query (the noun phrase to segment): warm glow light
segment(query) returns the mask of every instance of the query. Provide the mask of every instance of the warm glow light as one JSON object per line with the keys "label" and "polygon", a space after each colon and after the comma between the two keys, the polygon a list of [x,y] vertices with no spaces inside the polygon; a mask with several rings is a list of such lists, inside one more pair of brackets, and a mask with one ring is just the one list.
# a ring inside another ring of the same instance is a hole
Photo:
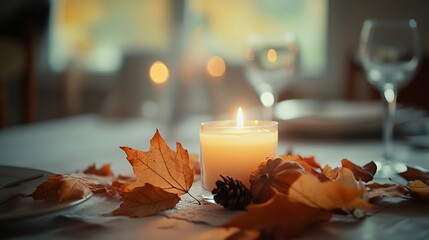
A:
{"label": "warm glow light", "polygon": [[207,72],[213,77],[219,77],[224,75],[226,68],[225,62],[224,61],[221,57],[217,56],[214,56],[208,61],[207,66]]}
{"label": "warm glow light", "polygon": [[237,112],[237,127],[239,128],[243,128],[244,126],[244,121],[243,112],[241,107],[240,106]]}
{"label": "warm glow light", "polygon": [[161,84],[166,82],[168,80],[169,76],[169,71],[167,67],[164,63],[160,61],[157,61],[153,63],[150,68],[150,77],[153,82],[157,84]]}
{"label": "warm glow light", "polygon": [[272,62],[276,62],[277,58],[277,54],[276,50],[272,49],[269,49],[267,53],[267,55],[268,61],[274,63]]}

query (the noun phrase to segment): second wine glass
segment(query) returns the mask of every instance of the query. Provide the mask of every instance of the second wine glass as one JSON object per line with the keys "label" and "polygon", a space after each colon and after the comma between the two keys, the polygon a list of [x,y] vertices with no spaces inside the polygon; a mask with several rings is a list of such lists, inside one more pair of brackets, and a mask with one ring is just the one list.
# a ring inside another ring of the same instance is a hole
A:
{"label": "second wine glass", "polygon": [[274,105],[278,100],[279,93],[291,85],[295,78],[297,67],[297,59],[298,51],[296,37],[294,33],[288,32],[281,34],[269,34],[255,33],[248,36],[247,43],[247,48],[246,55],[247,63],[245,69],[247,80],[257,93],[261,102],[264,107],[264,119],[273,119],[273,109]]}
{"label": "second wine glass", "polygon": [[408,20],[366,20],[363,25],[361,32],[359,53],[368,81],[380,91],[384,105],[383,134],[383,142],[384,148],[383,157],[383,161],[379,164],[381,168],[378,175],[385,178],[392,177],[396,172],[393,151],[393,133],[395,118],[397,94],[399,89],[407,84],[412,78],[416,72],[421,55],[417,25],[415,20],[412,19]]}

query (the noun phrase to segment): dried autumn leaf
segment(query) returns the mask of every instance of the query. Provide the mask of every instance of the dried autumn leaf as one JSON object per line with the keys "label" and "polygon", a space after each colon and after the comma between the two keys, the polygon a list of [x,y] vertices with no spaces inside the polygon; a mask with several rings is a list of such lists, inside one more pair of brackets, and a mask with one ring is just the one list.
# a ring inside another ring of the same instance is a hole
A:
{"label": "dried autumn leaf", "polygon": [[95,165],[96,164],[91,165],[86,169],[82,172],[86,174],[91,174],[101,176],[112,176],[114,175],[111,169],[110,164],[106,164],[97,169]]}
{"label": "dried autumn leaf", "polygon": [[409,192],[407,188],[406,189],[403,185],[397,184],[385,184],[374,183],[366,185],[368,189],[369,188],[368,194],[368,198],[370,202],[371,201],[379,199],[385,197],[392,197],[409,198],[408,193]]}
{"label": "dried autumn leaf", "polygon": [[337,178],[339,170],[339,168],[337,167],[333,169],[328,165],[325,165],[322,169],[322,174],[328,178],[330,180],[335,180]]}
{"label": "dried autumn leaf", "polygon": [[177,194],[167,192],[160,188],[147,183],[142,187],[137,187],[132,190],[128,192],[124,192],[121,198],[122,203],[119,208],[113,211],[113,215],[119,216],[118,215],[134,217],[142,217],[154,215],[160,211],[167,209],[172,208],[176,206],[180,199]]}
{"label": "dried autumn leaf", "polygon": [[39,185],[35,191],[30,195],[34,200],[38,200],[49,199],[58,198],[59,190],[62,183],[62,181],[63,175],[59,174],[49,177],[46,181]]}
{"label": "dried autumn leaf", "polygon": [[112,197],[116,195],[117,194],[122,195],[122,194],[125,190],[131,183],[126,181],[120,180],[120,178],[116,178],[116,180],[112,181],[111,184],[110,184],[106,186],[105,185],[103,189],[100,189],[100,191],[104,191],[107,195],[107,196]]}
{"label": "dried autumn leaf", "polygon": [[417,180],[409,182],[408,187],[410,188],[410,192],[411,196],[415,198],[424,200],[429,201],[429,185],[425,184],[424,182],[419,180]]}
{"label": "dried autumn leaf", "polygon": [[128,186],[126,190],[131,190],[137,187],[145,186],[146,182],[172,193],[183,194],[187,193],[192,185],[194,177],[194,172],[189,166],[189,155],[187,150],[183,149],[181,143],[176,143],[177,152],[172,151],[161,136],[157,129],[156,132],[150,142],[150,150],[147,152],[134,149],[127,147],[121,147],[125,152],[128,160],[132,166],[136,177],[136,181]]}
{"label": "dried autumn leaf", "polygon": [[314,208],[319,208],[329,210],[340,208],[348,208],[369,209],[373,205],[371,205],[363,199],[365,189],[360,187],[359,184],[353,183],[354,179],[353,174],[349,169],[343,168],[339,172],[340,179],[333,181],[320,182],[315,175],[307,174],[302,174],[292,185],[289,190],[289,194],[288,195],[291,202],[301,203]]}
{"label": "dried autumn leaf", "polygon": [[331,218],[331,213],[322,209],[317,209],[298,203],[291,202],[286,195],[277,193],[267,202],[260,204],[255,204],[247,206],[247,212],[235,218],[229,222],[223,225],[223,227],[237,227],[243,229],[258,230],[269,239],[285,239],[285,238],[297,236],[303,233],[307,227],[319,222],[327,221]]}
{"label": "dried autumn leaf", "polygon": [[373,180],[373,178],[377,170],[377,168],[376,164],[372,161],[363,166],[362,167],[355,164],[349,160],[344,158],[341,162],[342,166],[351,170],[355,176],[356,180],[361,180],[365,182],[366,183]]}
{"label": "dried autumn leaf", "polygon": [[71,175],[62,175],[59,174],[52,176],[45,182],[38,186],[36,190],[30,195],[34,200],[53,199],[58,199],[58,202],[62,202],[86,198],[92,191],[95,187],[96,183],[95,185],[90,179],[84,177]]}
{"label": "dried autumn leaf", "polygon": [[284,155],[279,157],[283,158],[285,160],[289,161],[293,161],[298,163],[308,172],[312,172],[313,170],[313,168],[320,169],[321,169],[321,167],[315,160],[314,156],[307,157],[303,157],[300,155]]}
{"label": "dried autumn leaf", "polygon": [[297,162],[284,160],[283,158],[269,158],[265,161],[261,162],[261,163],[256,170],[252,172],[249,180],[251,184],[250,191],[252,196],[252,200],[256,203],[261,203],[266,201],[272,197],[275,192],[287,193],[291,185],[301,174],[306,172],[304,168]]}
{"label": "dried autumn leaf", "polygon": [[425,172],[415,168],[407,166],[407,170],[405,172],[399,173],[398,174],[405,179],[409,181],[412,181],[419,180],[428,185],[429,185],[429,172]]}

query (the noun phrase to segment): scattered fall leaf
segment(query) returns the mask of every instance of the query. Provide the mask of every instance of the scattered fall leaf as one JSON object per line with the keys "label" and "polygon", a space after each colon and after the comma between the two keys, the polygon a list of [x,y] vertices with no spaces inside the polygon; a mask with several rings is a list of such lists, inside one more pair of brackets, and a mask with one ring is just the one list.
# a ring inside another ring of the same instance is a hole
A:
{"label": "scattered fall leaf", "polygon": [[261,203],[266,201],[272,197],[275,192],[288,193],[289,188],[292,184],[301,174],[307,171],[298,163],[294,161],[288,161],[278,157],[279,158],[268,158],[260,164],[256,170],[251,173],[249,181],[251,185],[250,190],[251,195],[252,199],[255,203]]}
{"label": "scattered fall leaf", "polygon": [[377,168],[376,164],[372,161],[363,166],[362,167],[355,164],[349,160],[344,158],[341,162],[342,166],[351,170],[355,176],[356,180],[361,180],[365,182],[366,183],[373,180],[373,178],[377,170]]}
{"label": "scattered fall leaf", "polygon": [[237,227],[243,229],[258,230],[269,239],[283,239],[300,235],[311,225],[320,222],[327,221],[331,218],[331,213],[322,209],[314,208],[298,203],[291,202],[286,195],[277,192],[271,199],[264,203],[260,204],[252,204],[247,207],[247,212],[235,218],[229,222],[223,225],[223,227]]}
{"label": "scattered fall leaf", "polygon": [[157,129],[156,132],[150,142],[150,148],[148,152],[142,151],[127,147],[121,147],[125,152],[128,160],[132,166],[136,177],[136,181],[128,186],[126,190],[131,190],[137,187],[143,186],[148,183],[161,188],[169,192],[179,194],[184,194],[188,192],[192,185],[194,177],[194,172],[189,166],[189,153],[184,149],[180,143],[176,143],[177,152],[172,151],[161,136]]}
{"label": "scattered fall leaf", "polygon": [[131,191],[123,193],[121,199],[122,202],[119,208],[113,211],[113,215],[120,215],[134,217],[142,217],[154,215],[160,211],[167,209],[172,208],[176,206],[180,199],[177,194],[167,192],[160,188],[152,185],[147,182],[144,186],[140,187],[133,188]]}
{"label": "scattered fall leaf", "polygon": [[61,186],[62,182],[63,175],[59,174],[49,177],[46,181],[39,185],[35,191],[30,195],[34,200],[38,200],[49,199],[58,198],[59,190]]}
{"label": "scattered fall leaf", "polygon": [[429,172],[424,172],[418,169],[411,167],[407,166],[407,170],[405,172],[399,173],[398,174],[405,179],[409,181],[412,181],[419,180],[428,185],[429,185]]}
{"label": "scattered fall leaf", "polygon": [[371,201],[379,199],[385,197],[394,197],[405,198],[409,198],[408,192],[409,192],[407,188],[400,184],[385,184],[374,183],[366,185],[368,189],[369,187],[368,195],[369,201]]}
{"label": "scattered fall leaf", "polygon": [[116,194],[120,195],[124,192],[127,187],[127,186],[131,184],[131,182],[121,180],[118,178],[115,179],[117,180],[112,181],[110,185],[108,185],[104,186],[104,189],[101,189],[110,197],[112,197],[116,195]]}
{"label": "scattered fall leaf", "polygon": [[313,168],[320,169],[321,169],[321,167],[315,160],[314,156],[307,157],[303,157],[300,155],[284,155],[280,157],[284,159],[284,160],[297,162],[298,163],[303,167],[305,168],[307,172],[312,172]]}
{"label": "scattered fall leaf", "polygon": [[414,181],[410,181],[408,185],[409,189],[410,187],[410,192],[411,196],[415,198],[424,200],[429,201],[429,185],[420,180],[416,180]]}
{"label": "scattered fall leaf", "polygon": [[328,178],[330,180],[335,180],[337,178],[338,174],[339,168],[337,167],[333,169],[328,165],[325,165],[322,169],[322,174]]}
{"label": "scattered fall leaf", "polygon": [[289,194],[288,195],[291,202],[301,203],[314,208],[319,208],[327,210],[331,210],[339,208],[348,208],[369,209],[372,205],[362,199],[365,192],[365,188],[361,188],[358,184],[351,182],[354,181],[353,173],[349,169],[341,168],[339,172],[339,176],[341,174],[341,180],[321,182],[314,175],[308,174],[302,174],[292,185],[289,190]]}
{"label": "scattered fall leaf", "polygon": [[58,199],[58,202],[65,202],[71,200],[83,199],[89,195],[96,186],[90,179],[84,177],[71,175],[62,175],[58,174],[53,176],[52,176],[45,182],[38,186],[36,190],[30,196],[35,200],[54,199]]}
{"label": "scattered fall leaf", "polygon": [[91,165],[86,169],[82,172],[86,174],[91,174],[101,176],[112,176],[114,175],[112,171],[110,165],[112,164],[106,164],[97,169],[94,163],[93,165]]}

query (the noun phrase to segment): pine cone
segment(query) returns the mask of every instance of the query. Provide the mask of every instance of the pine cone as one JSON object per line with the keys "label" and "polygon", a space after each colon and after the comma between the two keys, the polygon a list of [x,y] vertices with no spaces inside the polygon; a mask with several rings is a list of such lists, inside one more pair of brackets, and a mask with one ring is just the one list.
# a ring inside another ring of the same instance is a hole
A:
{"label": "pine cone", "polygon": [[220,180],[216,181],[216,188],[212,190],[212,194],[214,194],[214,199],[216,203],[222,205],[224,208],[232,210],[244,210],[246,206],[250,203],[251,199],[250,191],[244,185],[240,180],[234,179],[229,176],[225,177],[221,175],[220,177],[224,180],[222,181]]}

